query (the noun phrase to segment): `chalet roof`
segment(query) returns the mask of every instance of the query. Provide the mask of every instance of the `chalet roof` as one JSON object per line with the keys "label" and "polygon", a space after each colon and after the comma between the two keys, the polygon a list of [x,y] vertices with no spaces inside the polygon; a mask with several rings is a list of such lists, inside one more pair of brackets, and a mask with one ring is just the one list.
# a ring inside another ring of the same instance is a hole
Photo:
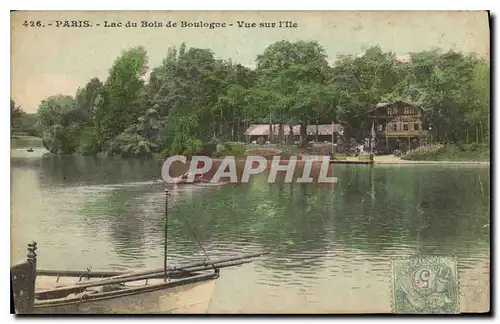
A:
{"label": "chalet roof", "polygon": [[[254,136],[269,136],[269,124],[252,124],[245,133],[245,135]],[[343,127],[339,124],[323,124],[318,126],[318,135],[332,135],[334,129],[337,133],[341,131]],[[308,125],[306,131],[307,135],[316,135],[316,125]],[[300,125],[293,125],[292,130],[294,135],[300,135]],[[273,131],[273,135],[279,135],[279,124],[272,124]],[[283,127],[284,135],[287,136],[290,134],[290,128],[288,124],[284,124]]]}
{"label": "chalet roof", "polygon": [[[341,125],[337,124],[331,125],[333,124],[321,124],[323,125],[318,125],[318,135],[332,135],[333,132],[337,132],[337,133],[341,131],[342,127]],[[316,125],[308,125],[306,131],[307,135],[316,135]]]}
{"label": "chalet roof", "polygon": [[[251,124],[247,130],[246,129],[245,135],[254,136],[268,136],[269,134],[269,128],[270,128],[269,124]],[[274,124],[271,126],[273,130],[273,134],[278,134],[279,130],[279,124]],[[289,135],[289,127],[286,125],[284,125],[284,131],[285,135]],[[297,133],[298,135],[299,130],[298,126],[294,126],[293,133]]]}
{"label": "chalet roof", "polygon": [[407,101],[399,100],[395,100],[397,101],[387,102],[380,102],[376,105],[374,109],[371,110],[377,109],[383,107],[391,106],[397,104],[402,104],[402,103],[416,107],[419,107],[419,105],[415,103]]}
{"label": "chalet roof", "polygon": [[379,102],[379,103],[375,105],[375,107],[363,113],[356,116],[357,117],[368,115],[370,113],[381,108],[388,107],[394,105],[403,103],[405,104],[419,108],[421,108],[420,105],[417,104],[412,102],[400,100],[395,100],[397,101],[387,102]]}

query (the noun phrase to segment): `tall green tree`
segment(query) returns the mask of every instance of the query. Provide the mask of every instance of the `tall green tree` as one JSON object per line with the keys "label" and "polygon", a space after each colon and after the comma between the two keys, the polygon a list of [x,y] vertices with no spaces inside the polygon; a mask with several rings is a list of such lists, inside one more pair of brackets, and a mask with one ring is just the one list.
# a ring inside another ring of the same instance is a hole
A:
{"label": "tall green tree", "polygon": [[[380,102],[393,99],[393,93],[396,87],[404,77],[405,70],[400,62],[398,62],[394,53],[388,52],[383,52],[380,47],[376,46],[368,48],[364,54],[360,56],[349,55],[347,56],[340,56],[336,61],[333,70],[331,83],[338,92],[338,97],[337,104],[339,108],[338,114],[338,118],[355,129],[364,129],[366,121],[361,117],[366,113],[373,108]],[[358,132],[358,141],[363,137],[362,132]]]}
{"label": "tall green tree", "polygon": [[102,95],[103,87],[103,83],[97,78],[92,78],[85,86],[84,88],[78,88],[76,94],[75,98],[76,102],[75,105],[86,125],[93,125],[94,120],[94,111],[96,107],[98,102],[98,98]]}
{"label": "tall green tree", "polygon": [[140,104],[140,98],[143,90],[144,82],[143,78],[148,69],[148,59],[146,51],[143,47],[135,47],[123,52],[121,56],[117,58],[109,72],[109,76],[104,85],[101,97],[98,102],[95,113],[95,121],[96,127],[100,136],[100,142],[105,143],[110,141],[128,127],[132,125],[145,110]]}
{"label": "tall green tree", "polygon": [[470,137],[475,138],[476,142],[485,142],[489,143],[491,131],[490,126],[490,111],[491,107],[490,88],[490,67],[487,61],[483,60],[479,60],[475,66],[472,84],[473,98],[471,107],[472,111],[468,112],[467,117],[470,122],[469,130],[473,127],[475,136]]}
{"label": "tall green tree", "polygon": [[444,52],[437,50],[427,51],[411,54],[410,73],[407,79],[407,84],[403,91],[406,97],[410,98],[424,109],[424,117],[426,122],[432,129],[434,139],[440,142],[450,142],[454,143],[465,142],[472,124],[474,106],[483,102],[488,102],[488,98],[481,98],[474,88],[474,78],[477,60],[473,55],[466,55],[452,51]]}
{"label": "tall green tree", "polygon": [[316,96],[326,84],[330,71],[324,48],[315,41],[299,41],[294,43],[287,41],[279,41],[267,47],[262,55],[257,56],[257,71],[259,77],[256,89],[266,89],[274,93],[265,97],[275,99],[275,104],[270,104],[266,110],[270,116],[270,125],[272,121],[272,116],[279,120],[281,134],[285,118],[288,122],[297,121],[301,126],[301,138],[304,142],[307,125],[312,122],[311,113],[317,106],[322,105],[323,98]]}
{"label": "tall green tree", "polygon": [[11,117],[11,129],[15,127],[16,126],[16,122],[20,120],[25,114],[25,113],[21,107],[15,104],[15,101],[11,99],[10,101]]}
{"label": "tall green tree", "polygon": [[76,151],[78,143],[78,137],[81,130],[82,126],[78,119],[78,112],[75,108],[75,101],[73,97],[65,95],[56,95],[48,98],[42,101],[37,110],[38,120],[38,127],[42,136],[44,146],[52,153],[59,154],[70,154]]}

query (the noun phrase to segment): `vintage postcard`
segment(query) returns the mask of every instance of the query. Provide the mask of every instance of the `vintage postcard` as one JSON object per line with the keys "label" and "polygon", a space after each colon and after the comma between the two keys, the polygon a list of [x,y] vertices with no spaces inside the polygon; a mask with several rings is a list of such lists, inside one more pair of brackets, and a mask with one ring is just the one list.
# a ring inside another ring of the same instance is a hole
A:
{"label": "vintage postcard", "polygon": [[271,314],[457,314],[490,312],[490,139],[490,19],[487,11],[92,11],[12,11],[11,16],[11,266],[13,312],[20,314]]}

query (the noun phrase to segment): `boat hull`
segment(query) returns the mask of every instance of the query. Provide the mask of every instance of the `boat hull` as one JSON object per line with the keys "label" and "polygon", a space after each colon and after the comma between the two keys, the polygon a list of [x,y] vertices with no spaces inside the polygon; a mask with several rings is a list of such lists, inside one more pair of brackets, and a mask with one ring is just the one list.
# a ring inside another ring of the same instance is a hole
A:
{"label": "boat hull", "polygon": [[[35,313],[42,314],[163,314],[167,313],[180,314],[202,314],[208,311],[215,286],[216,278],[171,287],[149,291],[139,290],[133,294],[128,294],[121,296],[111,296],[107,299],[103,293],[103,297],[99,297],[93,300],[82,298],[75,302],[66,302],[62,301],[54,305],[45,305],[35,304]],[[164,281],[160,279],[150,279],[148,283],[150,285],[160,284]],[[136,281],[137,288],[141,288],[141,283]],[[142,288],[146,282],[142,279]]]}

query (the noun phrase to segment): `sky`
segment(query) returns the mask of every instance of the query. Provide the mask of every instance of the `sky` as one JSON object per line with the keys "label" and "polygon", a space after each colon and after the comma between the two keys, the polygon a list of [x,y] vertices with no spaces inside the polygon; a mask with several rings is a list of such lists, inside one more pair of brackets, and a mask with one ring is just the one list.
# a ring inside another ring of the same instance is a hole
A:
{"label": "sky", "polygon": [[[59,94],[74,95],[78,87],[83,87],[92,77],[98,77],[104,82],[115,59],[127,48],[142,45],[148,52],[150,69],[159,66],[166,56],[168,48],[185,42],[188,47],[210,48],[217,58],[227,59],[254,68],[256,56],[264,51],[267,46],[283,39],[291,41],[306,40],[316,40],[324,47],[331,63],[338,54],[360,54],[370,46],[378,45],[385,51],[391,51],[400,56],[415,52],[437,48],[473,53],[489,60],[490,45],[488,16],[486,11],[392,11],[301,11],[289,12],[272,11],[249,12],[227,11],[183,12],[155,11],[101,12],[97,11],[77,12],[52,11],[38,12],[19,11],[11,13],[11,98],[28,113],[34,113],[42,100],[50,96]],[[104,27],[104,23],[133,21],[139,24],[142,20],[152,22],[212,22],[223,22],[234,25],[223,28],[148,28]],[[288,21],[297,23],[297,28],[238,28],[238,20],[252,23]],[[93,27],[56,27],[56,21],[73,21],[88,20]],[[34,27],[22,26],[26,20],[36,22]],[[38,20],[46,27],[35,27]]]}

